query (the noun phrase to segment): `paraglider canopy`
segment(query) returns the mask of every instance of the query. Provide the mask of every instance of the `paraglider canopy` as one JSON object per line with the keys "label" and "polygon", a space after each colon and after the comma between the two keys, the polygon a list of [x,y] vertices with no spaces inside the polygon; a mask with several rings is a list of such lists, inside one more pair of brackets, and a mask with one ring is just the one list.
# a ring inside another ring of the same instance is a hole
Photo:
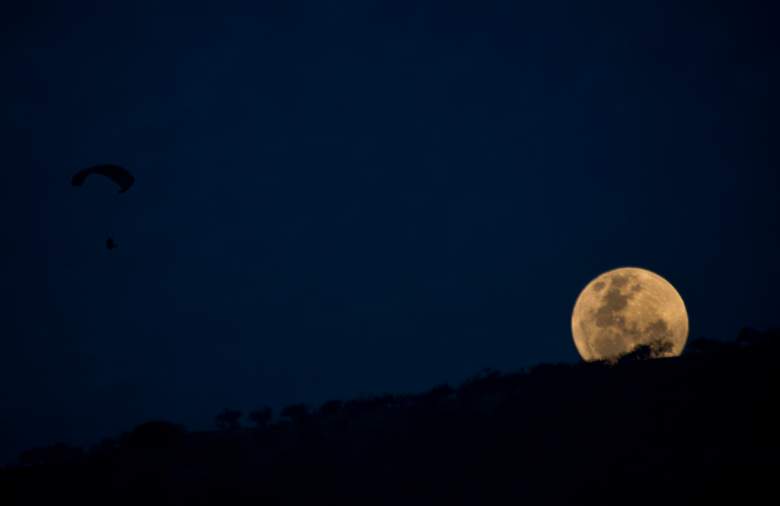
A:
{"label": "paraglider canopy", "polygon": [[120,166],[112,164],[102,164],[83,169],[74,174],[71,181],[73,186],[82,186],[88,177],[93,174],[97,174],[107,177],[119,186],[121,194],[125,192],[133,185],[135,180],[134,176],[124,168]]}

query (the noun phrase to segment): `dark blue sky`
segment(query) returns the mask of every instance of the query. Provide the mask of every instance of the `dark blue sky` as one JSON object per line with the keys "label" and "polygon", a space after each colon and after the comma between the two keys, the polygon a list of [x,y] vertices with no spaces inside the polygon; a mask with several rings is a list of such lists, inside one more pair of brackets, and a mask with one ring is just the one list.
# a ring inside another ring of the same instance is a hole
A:
{"label": "dark blue sky", "polygon": [[[601,271],[632,264],[656,271],[675,285],[688,305],[692,337],[732,338],[741,326],[778,326],[780,266],[777,142],[770,129],[777,116],[778,68],[769,2],[655,1],[551,2],[408,0],[321,2],[276,0],[261,2],[33,2],[0,13],[2,171],[0,175],[0,207],[3,217],[0,310],[0,457],[55,440],[90,443],[150,418],[167,418],[195,428],[208,427],[217,410],[348,398],[365,393],[418,391],[446,381],[458,383],[485,367],[512,371],[543,361],[577,361],[569,330],[570,313],[579,290]],[[99,162],[123,163],[136,174],[137,186],[122,196],[108,183],[94,178],[79,190],[68,185],[74,170]],[[102,245],[110,233],[121,246],[111,254]]]}

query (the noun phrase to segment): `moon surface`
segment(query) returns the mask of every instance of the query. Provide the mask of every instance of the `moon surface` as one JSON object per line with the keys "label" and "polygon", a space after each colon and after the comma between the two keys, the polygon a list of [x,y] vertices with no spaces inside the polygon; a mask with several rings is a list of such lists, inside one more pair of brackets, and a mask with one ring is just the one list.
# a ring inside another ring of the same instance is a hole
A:
{"label": "moon surface", "polygon": [[593,279],[582,291],[576,301],[572,315],[571,324],[574,342],[581,357],[587,361],[604,360],[613,361],[641,345],[650,345],[654,351],[654,356],[680,356],[687,340],[689,328],[687,312],[682,298],[674,287],[665,279],[651,271],[634,267],[623,267],[606,272]]}

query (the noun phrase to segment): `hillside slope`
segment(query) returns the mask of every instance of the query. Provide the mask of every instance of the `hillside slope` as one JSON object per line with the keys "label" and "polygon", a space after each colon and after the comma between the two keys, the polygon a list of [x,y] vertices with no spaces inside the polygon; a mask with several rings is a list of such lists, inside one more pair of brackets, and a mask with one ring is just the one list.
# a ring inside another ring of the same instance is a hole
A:
{"label": "hillside slope", "polygon": [[0,471],[0,503],[5,504],[275,504],[659,504],[692,504],[725,500],[743,504],[755,503],[772,488],[780,442],[776,412],[780,334],[744,331],[735,343],[695,340],[681,358],[648,360],[630,356],[615,364],[542,365],[516,375],[485,372],[454,389],[444,385],[417,396],[388,396],[331,403],[311,412],[302,407],[288,411],[286,419],[260,428],[194,432],[163,422],[152,422],[86,451],[60,446],[25,453],[21,466]]}

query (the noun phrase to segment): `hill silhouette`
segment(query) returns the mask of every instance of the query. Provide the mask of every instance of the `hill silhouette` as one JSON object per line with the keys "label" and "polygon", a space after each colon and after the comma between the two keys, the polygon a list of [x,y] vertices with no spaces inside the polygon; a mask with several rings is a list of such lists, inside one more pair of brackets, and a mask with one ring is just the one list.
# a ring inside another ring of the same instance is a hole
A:
{"label": "hill silhouette", "polygon": [[87,449],[58,445],[23,452],[17,466],[0,471],[0,504],[68,504],[274,505],[293,504],[339,505],[348,504],[573,504],[577,505],[755,503],[771,496],[780,442],[776,409],[780,332],[743,330],[733,343],[702,339],[691,342],[682,357],[654,359],[648,350],[638,350],[615,363],[540,365],[513,375],[486,370],[457,387],[439,386],[419,395],[390,395],[329,402],[317,408],[301,405],[287,406],[274,422],[270,409],[260,406],[246,417],[230,408],[216,416],[217,431],[195,432],[165,421],[150,421],[127,433]]}

